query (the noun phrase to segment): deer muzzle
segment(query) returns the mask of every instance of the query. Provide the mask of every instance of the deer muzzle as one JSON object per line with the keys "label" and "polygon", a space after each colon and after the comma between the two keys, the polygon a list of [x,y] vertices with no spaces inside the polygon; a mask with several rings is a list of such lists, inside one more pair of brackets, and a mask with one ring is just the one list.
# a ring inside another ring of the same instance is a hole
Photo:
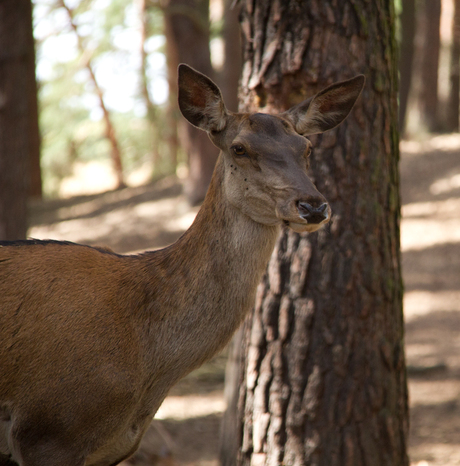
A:
{"label": "deer muzzle", "polygon": [[329,219],[329,205],[325,202],[321,203],[318,207],[315,207],[311,204],[307,202],[300,202],[300,200],[297,204],[297,208],[300,216],[308,222],[308,224],[320,224]]}
{"label": "deer muzzle", "polygon": [[319,193],[315,195],[303,197],[301,200],[292,201],[284,205],[284,208],[279,209],[280,218],[283,220],[284,224],[299,233],[306,232],[312,232],[316,231],[326,224],[331,219],[331,208],[324,198]]}

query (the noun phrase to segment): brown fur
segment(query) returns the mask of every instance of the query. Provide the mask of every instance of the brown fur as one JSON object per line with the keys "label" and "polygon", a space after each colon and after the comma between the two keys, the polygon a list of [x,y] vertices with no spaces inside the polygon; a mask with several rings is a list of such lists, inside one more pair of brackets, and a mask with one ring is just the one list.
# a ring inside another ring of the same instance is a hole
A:
{"label": "brown fur", "polygon": [[[206,108],[194,109],[191,114],[211,135],[212,140],[222,149],[206,199],[191,228],[173,245],[165,249],[134,256],[122,256],[106,250],[68,243],[31,241],[0,245],[0,466],[14,461],[22,466],[66,465],[71,466],[116,464],[134,452],[142,436],[169,389],[176,381],[208,359],[226,344],[252,306],[257,286],[274,246],[280,223],[291,223],[303,231],[315,231],[321,224],[309,224],[298,214],[297,201],[326,202],[305,175],[305,153],[310,145],[282,117],[234,115],[227,112],[216,89],[201,75],[188,68],[182,74],[181,86],[204,94],[191,99],[181,94],[186,109],[201,101]],[[247,147],[248,157],[236,157],[231,148],[235,141]],[[212,118],[202,117],[208,111]],[[216,127],[226,129],[217,133]]]}

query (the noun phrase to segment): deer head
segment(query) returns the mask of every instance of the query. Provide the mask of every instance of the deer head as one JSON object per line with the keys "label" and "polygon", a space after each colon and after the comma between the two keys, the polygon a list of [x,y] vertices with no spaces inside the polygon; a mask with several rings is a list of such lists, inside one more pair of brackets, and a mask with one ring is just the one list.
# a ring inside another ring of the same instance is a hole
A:
{"label": "deer head", "polygon": [[284,224],[299,232],[314,232],[331,219],[331,209],[325,198],[321,195],[307,175],[309,161],[312,145],[307,136],[323,132],[333,128],[342,122],[350,112],[363,87],[365,79],[362,75],[330,86],[309,99],[278,115],[239,113],[230,112],[225,106],[220,90],[210,79],[184,64],[179,66],[179,106],[185,118],[193,125],[207,132],[211,140],[221,151],[224,167],[223,191],[231,204],[256,222],[266,225]]}

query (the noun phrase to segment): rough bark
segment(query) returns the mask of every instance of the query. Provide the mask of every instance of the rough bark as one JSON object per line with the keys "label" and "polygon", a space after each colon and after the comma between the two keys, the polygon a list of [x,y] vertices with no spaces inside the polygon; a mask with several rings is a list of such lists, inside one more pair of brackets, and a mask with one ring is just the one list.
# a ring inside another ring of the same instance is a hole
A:
{"label": "rough bark", "polygon": [[430,131],[435,131],[439,129],[438,116],[438,76],[440,45],[441,0],[424,0],[420,29],[423,36],[421,66],[420,103],[421,123]]}
{"label": "rough bark", "polygon": [[448,104],[448,117],[447,126],[450,131],[459,131],[459,118],[460,96],[460,0],[454,0],[454,15],[452,23],[452,40],[451,51],[450,74],[450,84]]}
{"label": "rough bark", "polygon": [[411,87],[413,66],[415,30],[416,19],[415,16],[415,0],[402,0],[402,12],[400,16],[401,32],[401,42],[399,66],[400,74],[399,103],[399,128],[402,134],[404,133],[409,93]]}
{"label": "rough bark", "polygon": [[[169,69],[174,69],[174,83],[177,76],[177,65],[184,62],[206,75],[212,77],[214,73],[211,63],[209,45],[209,0],[170,0],[164,9],[165,19],[165,28],[168,39],[168,52],[178,61],[174,65],[170,63]],[[206,133],[182,121],[181,132],[183,136],[183,145],[188,155],[189,175],[184,188],[191,204],[197,204],[203,200],[210,182],[218,152],[209,139]]]}
{"label": "rough bark", "polygon": [[30,108],[30,75],[31,69],[30,64],[33,59],[33,44],[30,40],[31,30],[31,0],[5,0],[0,3],[0,240],[22,239],[26,237],[27,229],[27,202],[30,179],[30,140],[29,136],[30,124],[29,114]]}
{"label": "rough bark", "polygon": [[315,234],[300,235],[286,230],[280,237],[264,278],[259,286],[254,312],[247,322],[244,331],[241,369],[243,375],[238,404],[240,443],[237,465],[407,465],[406,442],[408,415],[403,339],[402,294],[399,243],[400,202],[399,197],[397,110],[397,63],[395,47],[393,3],[382,0],[342,2],[327,0],[305,2],[258,0],[243,2],[242,21],[244,54],[241,105],[245,110],[282,111],[335,82],[363,72],[367,77],[367,85],[352,114],[336,129],[314,139],[311,173],[320,191],[332,205],[333,217],[331,225]]}

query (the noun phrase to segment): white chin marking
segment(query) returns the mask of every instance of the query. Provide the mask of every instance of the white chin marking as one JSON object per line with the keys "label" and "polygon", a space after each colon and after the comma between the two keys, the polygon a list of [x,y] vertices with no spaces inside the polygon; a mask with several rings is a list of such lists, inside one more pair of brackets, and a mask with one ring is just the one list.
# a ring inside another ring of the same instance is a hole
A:
{"label": "white chin marking", "polygon": [[300,233],[305,232],[314,232],[320,229],[323,225],[323,223],[319,224],[307,224],[301,223],[289,222],[289,227],[296,232]]}

